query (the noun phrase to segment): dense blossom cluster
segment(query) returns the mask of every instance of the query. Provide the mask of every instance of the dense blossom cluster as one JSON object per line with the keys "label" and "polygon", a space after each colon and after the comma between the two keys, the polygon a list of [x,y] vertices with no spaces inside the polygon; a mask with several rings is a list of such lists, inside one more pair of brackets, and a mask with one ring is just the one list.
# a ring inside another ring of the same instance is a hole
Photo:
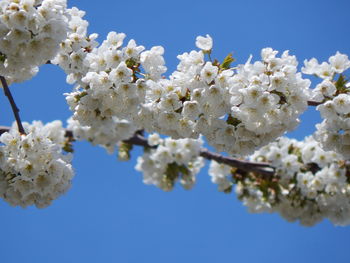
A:
{"label": "dense blossom cluster", "polygon": [[143,156],[138,157],[137,161],[136,170],[137,170],[143,173],[143,180],[145,184],[152,184],[160,188],[165,191],[170,191],[178,180],[185,189],[191,189],[196,181],[196,176],[204,165],[204,161],[202,157],[199,156],[200,150],[203,143],[201,139],[193,140],[195,139],[180,139],[176,140],[169,138],[161,139],[158,134],[153,134],[149,136],[148,142],[152,146],[157,146],[155,149],[153,148],[146,149]]}
{"label": "dense blossom cluster", "polygon": [[9,82],[19,82],[30,79],[38,72],[38,67],[54,57],[58,51],[60,42],[66,39],[67,33],[66,0],[45,0],[41,1],[29,0],[4,0],[0,2],[0,75],[6,77]]}
{"label": "dense blossom cluster", "polygon": [[312,137],[308,137],[303,141],[299,142],[293,139],[283,137],[257,151],[249,158],[254,161],[262,161],[271,163],[276,168],[274,177],[268,177],[253,173],[244,174],[240,171],[215,162],[211,164],[209,172],[213,182],[218,184],[221,191],[230,191],[231,185],[236,184],[236,193],[251,212],[277,212],[289,221],[299,220],[304,225],[313,225],[324,218],[327,218],[337,225],[345,225],[350,223],[350,188],[349,179],[350,167],[337,153],[330,151],[324,151]]}
{"label": "dense blossom cluster", "polygon": [[242,156],[250,153],[281,135],[286,131],[294,128],[298,122],[298,117],[307,107],[309,81],[301,79],[301,74],[297,72],[297,60],[285,51],[280,58],[276,57],[277,52],[269,48],[261,50],[263,60],[251,64],[250,60],[244,65],[239,65],[236,70],[229,68],[229,63],[225,61],[221,64],[217,62],[205,61],[205,54],[211,52],[212,46],[212,39],[207,34],[207,38],[197,37],[197,46],[204,49],[200,51],[193,51],[178,56],[180,63],[169,79],[162,79],[158,81],[148,80],[147,85],[145,102],[142,106],[141,116],[143,128],[150,132],[155,131],[176,138],[197,138],[201,133],[216,150]]}
{"label": "dense blossom cluster", "polygon": [[183,104],[182,115],[188,118],[193,122],[194,130],[207,138],[209,144],[213,145],[218,151],[223,151],[232,154],[246,155],[280,136],[285,132],[294,128],[298,122],[298,117],[307,107],[309,81],[301,78],[301,74],[297,72],[297,62],[294,56],[290,56],[286,50],[281,57],[276,57],[278,52],[266,47],[261,52],[262,60],[251,64],[251,58],[243,65],[238,65],[236,70],[226,69],[224,63],[220,65],[214,65],[210,62],[204,62],[203,52],[192,51],[190,55],[186,53],[178,57],[182,60],[177,71],[171,76],[176,86],[184,87],[189,94],[190,99]]}
{"label": "dense blossom cluster", "polygon": [[309,61],[305,61],[305,66],[302,71],[306,74],[313,74],[323,79],[321,83],[317,85],[313,92],[313,100],[323,103],[316,108],[319,110],[324,121],[320,124],[316,125],[317,130],[315,134],[316,139],[320,142],[325,150],[333,150],[343,155],[344,159],[350,159],[350,88],[349,84],[342,73],[350,67],[350,62],[347,56],[338,52],[329,58],[329,63],[325,62],[319,64],[317,60],[314,58]]}
{"label": "dense blossom cluster", "polygon": [[72,84],[80,80],[89,70],[89,63],[84,63],[86,56],[99,44],[95,39],[99,36],[96,34],[87,35],[87,29],[89,22],[83,19],[85,12],[74,7],[66,10],[68,21],[68,30],[66,39],[60,43],[60,48],[58,53],[55,58],[51,59],[51,63],[59,65],[63,69],[67,75],[67,82]]}
{"label": "dense blossom cluster", "polygon": [[[89,140],[96,144],[101,144],[112,150],[118,140],[125,139],[139,129],[143,129],[150,133],[156,132],[170,136],[175,139],[182,138],[197,138],[202,134],[217,150],[244,156],[295,127],[298,123],[298,117],[307,107],[309,81],[301,78],[301,74],[297,72],[297,60],[285,51],[281,57],[276,57],[277,51],[267,48],[262,50],[262,60],[252,64],[250,60],[244,65],[239,65],[236,70],[228,68],[231,61],[222,63],[205,61],[205,54],[211,52],[212,42],[210,36],[197,38],[197,46],[204,49],[179,55],[180,63],[175,72],[167,79],[161,77],[165,70],[162,47],[154,47],[150,50],[144,51],[144,46],[137,46],[134,40],[130,40],[126,47],[122,47],[125,34],[111,32],[99,47],[91,47],[80,50],[80,58],[83,75],[70,78],[78,83],[74,92],[67,94],[67,100],[74,115],[75,124],[89,127]],[[59,65],[71,65],[72,58],[61,54],[57,57],[68,63],[56,61]],[[122,137],[118,129],[124,129],[129,129]],[[72,66],[66,67],[71,70]]]}
{"label": "dense blossom cluster", "polygon": [[10,131],[2,134],[0,138],[0,197],[12,205],[26,207],[31,205],[35,205],[40,208],[50,205],[52,201],[56,199],[70,188],[72,179],[74,175],[71,164],[71,155],[63,155],[62,150],[66,145],[67,141],[64,136],[65,132],[60,121],[56,121],[44,125],[40,122],[33,122],[33,124],[23,123],[27,134],[20,134],[14,124]]}
{"label": "dense blossom cluster", "polygon": [[87,35],[87,21],[83,20],[84,12],[74,8],[67,11],[70,15],[69,25],[70,31],[67,39],[61,45],[61,51],[52,62],[63,68],[67,74],[68,83],[76,83],[75,89],[72,93],[66,94],[67,101],[74,114],[69,123],[69,128],[76,130],[78,139],[87,139],[93,143],[102,145],[112,152],[117,142],[131,137],[139,127],[134,123],[133,119],[138,111],[139,107],[145,96],[145,86],[143,80],[137,80],[136,74],[138,73],[141,62],[149,78],[159,79],[161,74],[165,72],[164,61],[161,56],[163,49],[159,46],[140,54],[144,50],[144,46],[137,46],[135,40],[130,40],[127,45],[123,47],[124,38],[127,36],[123,33],[110,32],[104,42],[100,45],[95,41],[97,34]]}

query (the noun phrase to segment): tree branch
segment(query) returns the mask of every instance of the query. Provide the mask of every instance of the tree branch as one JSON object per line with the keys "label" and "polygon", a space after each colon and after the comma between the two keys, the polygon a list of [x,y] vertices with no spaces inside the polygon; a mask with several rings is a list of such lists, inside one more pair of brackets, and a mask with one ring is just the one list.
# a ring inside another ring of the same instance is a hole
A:
{"label": "tree branch", "polygon": [[322,104],[322,102],[310,101],[308,101],[308,106],[317,106]]}
{"label": "tree branch", "polygon": [[[266,175],[272,176],[274,173],[274,169],[269,163],[253,162],[244,160],[240,160],[235,158],[224,156],[220,154],[210,151],[203,147],[200,151],[200,156],[208,160],[213,160],[220,163],[243,170],[247,172],[257,172],[261,174]],[[139,134],[135,134],[134,136],[123,142],[144,147],[157,148],[149,145],[146,138]]]}
{"label": "tree branch", "polygon": [[9,88],[6,79],[2,76],[0,76],[0,78],[4,91],[5,96],[7,97],[11,105],[12,110],[15,117],[16,122],[18,127],[18,132],[19,130],[20,134],[25,134],[25,131],[21,122],[21,120],[19,114],[19,110],[17,106],[16,105]]}
{"label": "tree branch", "polygon": [[201,156],[208,160],[213,160],[219,163],[228,165],[229,166],[234,167],[247,172],[257,172],[263,175],[265,175],[272,176],[274,173],[274,169],[271,165],[267,163],[255,162],[247,161],[225,156],[222,155],[214,152],[211,152],[205,148],[202,148],[200,152],[200,156]]}
{"label": "tree branch", "polygon": [[[256,172],[263,175],[272,176],[274,173],[274,168],[269,163],[255,162],[248,161],[244,160],[240,160],[235,158],[224,156],[220,154],[210,151],[203,147],[200,151],[200,156],[208,160],[213,160],[219,163],[223,164],[240,169],[247,172]],[[151,148],[155,148],[158,146],[150,146],[146,138],[139,133],[135,133],[133,137],[123,141],[125,143],[131,144],[133,145]],[[6,126],[0,126],[0,135],[5,132],[9,131],[10,128]],[[73,135],[72,131],[66,130],[65,136],[72,139]]]}

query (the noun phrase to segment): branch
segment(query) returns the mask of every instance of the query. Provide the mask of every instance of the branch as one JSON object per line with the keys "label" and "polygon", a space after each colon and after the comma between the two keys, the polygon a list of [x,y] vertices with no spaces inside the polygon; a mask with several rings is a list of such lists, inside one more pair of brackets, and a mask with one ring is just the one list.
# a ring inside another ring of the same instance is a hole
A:
{"label": "branch", "polygon": [[201,156],[208,160],[213,160],[219,163],[225,164],[229,166],[237,168],[247,172],[257,172],[263,175],[272,176],[274,173],[274,169],[269,163],[253,162],[244,160],[240,160],[235,158],[224,156],[220,154],[213,152],[211,152],[205,148],[202,148],[200,152],[200,156]]}
{"label": "branch", "polygon": [[317,106],[322,104],[322,102],[310,101],[308,101],[308,106]]}
{"label": "branch", "polygon": [[138,133],[135,133],[132,137],[128,139],[123,141],[123,142],[134,145],[150,148],[157,148],[157,146],[150,146],[148,143],[147,139],[145,137]]}
{"label": "branch", "polygon": [[[267,163],[255,162],[247,161],[225,156],[208,150],[205,148],[200,149],[200,156],[208,160],[213,160],[220,163],[243,170],[247,172],[257,172],[261,174],[266,175],[272,176],[274,173],[274,169],[271,165]],[[144,147],[155,148],[149,145],[146,138],[139,134],[135,134],[134,136],[123,142]]]}
{"label": "branch", "polygon": [[22,125],[22,123],[19,114],[19,110],[17,106],[16,105],[9,88],[6,79],[2,76],[0,76],[0,78],[4,91],[5,96],[7,97],[11,105],[12,110],[15,117],[16,122],[18,127],[18,132],[19,130],[20,134],[25,134],[25,131]]}
{"label": "branch", "polygon": [[[235,158],[224,156],[220,154],[210,151],[203,147],[200,151],[200,156],[208,160],[213,160],[219,163],[223,164],[240,169],[247,172],[257,172],[263,175],[272,176],[274,173],[274,168],[269,163],[255,162],[248,161],[244,160],[240,160]],[[146,138],[139,133],[135,133],[133,137],[123,141],[125,143],[150,148],[155,148],[158,146],[150,146]],[[4,126],[0,126],[0,135],[4,133],[9,131],[10,127]],[[73,132],[70,130],[66,130],[65,136],[73,140]]]}

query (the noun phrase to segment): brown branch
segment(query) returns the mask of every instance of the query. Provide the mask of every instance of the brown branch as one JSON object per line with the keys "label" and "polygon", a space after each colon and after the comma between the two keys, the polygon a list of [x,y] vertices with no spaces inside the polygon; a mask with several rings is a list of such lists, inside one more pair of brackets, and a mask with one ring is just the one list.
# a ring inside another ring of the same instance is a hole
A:
{"label": "brown branch", "polygon": [[6,126],[0,126],[0,135],[4,133],[9,131],[10,127]]}
{"label": "brown branch", "polygon": [[128,139],[123,141],[123,142],[134,145],[150,148],[157,148],[157,146],[150,146],[148,143],[147,139],[145,137],[138,133],[135,133],[132,137]]}
{"label": "brown branch", "polygon": [[317,106],[322,104],[322,102],[310,101],[308,101],[308,106]]}
{"label": "brown branch", "polygon": [[[200,156],[208,160],[213,160],[219,163],[225,164],[229,166],[237,168],[247,172],[255,172],[259,173],[263,175],[272,176],[274,173],[274,168],[269,163],[253,162],[245,160],[240,160],[235,158],[224,156],[220,154],[210,151],[203,147],[200,151]],[[146,138],[139,133],[135,133],[135,135],[127,140],[124,140],[123,142],[134,145],[150,148],[156,148],[156,146],[150,146]],[[5,132],[9,131],[9,127],[4,126],[0,126],[0,135]],[[65,136],[69,138],[73,138],[73,134],[71,130],[66,130]]]}
{"label": "brown branch", "polygon": [[18,127],[18,132],[19,130],[20,134],[25,134],[25,131],[22,124],[19,114],[19,110],[17,106],[16,105],[9,88],[6,79],[2,76],[0,76],[0,78],[4,91],[5,96],[7,97],[11,105],[12,110]]}
{"label": "brown branch", "polygon": [[263,175],[272,176],[274,173],[274,169],[270,164],[266,163],[257,162],[253,162],[245,160],[242,160],[230,157],[224,156],[220,154],[213,152],[210,151],[204,148],[202,148],[200,152],[200,156],[201,156],[208,160],[213,160],[219,163],[225,164],[229,166],[237,168],[246,172],[256,172]]}
{"label": "brown branch", "polygon": [[[220,163],[243,170],[247,172],[257,172],[264,175],[268,175],[272,176],[274,173],[274,169],[269,163],[253,162],[244,160],[240,160],[235,158],[224,156],[220,154],[210,151],[203,147],[200,151],[200,156],[208,160],[213,160]],[[123,142],[144,147],[156,148],[156,146],[153,147],[149,145],[146,138],[139,134],[135,134],[134,136],[129,139]]]}

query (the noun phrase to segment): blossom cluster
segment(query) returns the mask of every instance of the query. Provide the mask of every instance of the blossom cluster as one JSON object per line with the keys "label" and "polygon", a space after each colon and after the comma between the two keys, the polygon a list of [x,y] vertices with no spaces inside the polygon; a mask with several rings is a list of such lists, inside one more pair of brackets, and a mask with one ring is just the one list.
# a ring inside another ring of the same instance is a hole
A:
{"label": "blossom cluster", "polygon": [[51,61],[51,63],[60,66],[64,70],[67,75],[67,81],[69,84],[73,84],[78,81],[88,72],[89,68],[88,63],[84,63],[86,56],[99,44],[95,39],[99,36],[95,33],[87,36],[87,30],[89,23],[83,19],[85,12],[74,7],[66,10],[68,22],[67,20],[68,25],[67,30],[67,37],[61,42],[58,54]]}
{"label": "blossom cluster", "polygon": [[[76,45],[84,56],[79,56],[82,75],[73,74],[69,79],[77,83],[75,91],[67,95],[67,102],[74,113],[73,118],[77,125],[89,127],[89,140],[96,144],[101,144],[111,150],[119,140],[125,139],[138,129],[143,129],[150,133],[155,132],[170,136],[174,139],[183,138],[197,138],[202,134],[216,150],[243,156],[275,139],[298,124],[298,117],[307,107],[309,81],[301,78],[301,73],[297,73],[297,62],[294,56],[290,56],[286,50],[281,57],[277,57],[278,52],[268,48],[262,50],[262,60],[251,64],[251,58],[245,65],[240,65],[235,69],[230,69],[227,61],[222,63],[205,61],[205,54],[210,53],[212,49],[212,40],[210,36],[197,38],[197,46],[204,49],[179,55],[180,63],[174,73],[167,79],[161,76],[166,70],[163,57],[164,49],[160,46],[144,51],[144,46],[137,46],[135,40],[130,40],[126,47],[122,46],[126,34],[111,32],[100,46],[83,47],[79,44]],[[75,57],[68,56],[69,52],[75,52],[69,47],[67,56],[60,54],[57,61],[58,65],[66,65],[65,70],[73,70],[71,64]],[[118,130],[128,128],[124,138]],[[83,35],[76,39],[83,39],[87,30],[81,30]],[[72,39],[70,44],[63,47],[75,46]]]}
{"label": "blossom cluster", "polygon": [[320,142],[325,150],[332,150],[342,154],[343,158],[348,159],[350,158],[350,88],[349,84],[342,73],[350,67],[350,61],[347,55],[345,55],[338,52],[329,58],[329,63],[325,62],[319,63],[315,58],[304,62],[306,66],[302,69],[305,74],[311,74],[322,78],[322,82],[316,86],[312,93],[313,100],[321,103],[317,108],[320,113],[322,118],[324,119],[322,123],[316,125],[317,130],[314,137]]}
{"label": "blossom cluster", "polygon": [[24,123],[26,134],[20,134],[14,124],[11,129],[0,136],[0,197],[13,206],[17,206],[26,207],[31,205],[35,205],[40,208],[50,205],[52,201],[56,199],[64,193],[70,188],[72,179],[74,175],[71,163],[71,154],[62,155],[62,149],[66,147],[67,141],[64,136],[65,132],[60,121],[56,121],[44,125],[40,122],[35,121],[32,124]]}
{"label": "blossom cluster", "polygon": [[[204,135],[210,145],[214,146],[217,151],[222,151],[231,154],[244,156],[282,135],[287,131],[293,129],[298,123],[298,117],[307,107],[309,81],[302,79],[301,74],[297,72],[297,62],[295,57],[289,55],[287,51],[283,53],[281,57],[276,56],[278,52],[266,47],[261,52],[262,60],[251,64],[251,58],[243,65],[239,65],[234,69],[230,69],[228,64],[224,62],[220,64],[209,61],[205,62],[204,56],[209,50],[193,51],[177,56],[180,60],[177,70],[170,76],[170,80],[163,80],[151,85],[153,102],[148,102],[157,110],[153,110],[159,118],[157,131],[175,137],[191,137],[195,138],[200,134]],[[202,38],[200,43],[197,39],[197,45],[206,49],[210,48],[210,38],[203,44]]]}
{"label": "blossom cluster", "polygon": [[57,53],[59,49],[59,44],[66,38],[67,34],[66,0],[45,0],[41,1],[29,0],[4,0],[0,2],[0,75],[5,77],[10,82],[21,82],[29,79],[35,75],[38,71],[38,67],[53,58]]}
{"label": "blossom cluster", "polygon": [[156,133],[149,136],[148,141],[149,145],[157,148],[150,148],[145,150],[143,156],[138,157],[135,169],[143,173],[143,180],[145,184],[151,184],[156,186],[165,191],[171,191],[178,180],[184,189],[191,189],[196,181],[196,175],[204,165],[204,161],[202,157],[199,156],[200,150],[203,143],[201,139],[193,140],[195,139],[181,139],[175,140],[170,138],[162,139]]}
{"label": "blossom cluster", "polygon": [[125,35],[112,32],[108,34],[106,40],[97,48],[88,53],[84,61],[89,66],[88,71],[81,79],[75,90],[67,95],[66,99],[71,109],[74,113],[72,117],[76,124],[89,128],[89,138],[95,144],[101,144],[111,151],[113,151],[114,147],[118,141],[127,139],[133,135],[138,128],[131,120],[137,110],[143,95],[142,83],[135,83],[133,74],[135,73],[129,67],[136,67],[139,62],[139,54],[143,47],[137,45],[132,39],[126,47],[120,50]]}
{"label": "blossom cluster", "polygon": [[78,139],[86,139],[93,143],[104,146],[109,152],[113,152],[117,142],[127,139],[133,135],[139,128],[134,119],[145,96],[145,87],[144,80],[138,80],[136,75],[139,71],[140,63],[144,65],[145,72],[149,78],[158,79],[166,69],[163,65],[164,61],[161,55],[163,51],[161,47],[155,47],[141,54],[144,49],[144,46],[138,46],[135,41],[131,39],[124,48],[123,45],[126,35],[122,33],[111,32],[100,46],[96,40],[97,34],[87,35],[87,21],[83,20],[84,12],[74,8],[67,10],[70,15],[69,24],[70,31],[66,40],[61,43],[61,50],[52,63],[57,64],[66,71],[68,83],[76,84],[73,92],[65,94],[70,108],[74,113],[69,123],[69,128],[75,130]]}
{"label": "blossom cluster", "polygon": [[289,221],[299,220],[302,225],[313,225],[326,217],[336,225],[346,225],[350,223],[350,191],[349,176],[350,168],[349,164],[342,160],[340,155],[331,151],[324,151],[311,136],[302,141],[281,137],[279,140],[261,148],[250,157],[251,161],[268,162],[275,168],[275,174],[271,176],[265,176],[254,173],[245,173],[236,169],[231,169],[224,165],[213,162],[209,171],[213,182],[219,184],[219,190],[229,192],[232,185],[236,184],[236,193],[251,212],[276,212]]}

